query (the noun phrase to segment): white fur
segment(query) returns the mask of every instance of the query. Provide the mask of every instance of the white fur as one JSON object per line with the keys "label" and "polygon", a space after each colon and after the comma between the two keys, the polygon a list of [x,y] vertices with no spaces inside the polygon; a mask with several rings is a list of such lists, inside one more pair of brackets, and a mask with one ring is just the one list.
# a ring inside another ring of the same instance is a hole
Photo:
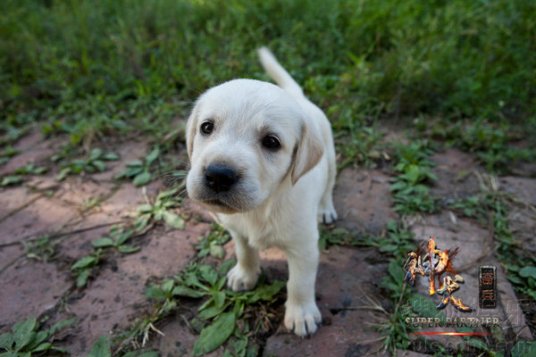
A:
{"label": "white fur", "polygon": [[[279,86],[255,80],[241,79],[230,81],[210,89],[199,98],[188,121],[187,130],[187,144],[191,165],[187,180],[187,191],[191,198],[202,203],[215,213],[216,218],[230,233],[236,245],[237,265],[228,273],[228,285],[233,291],[254,289],[260,270],[259,250],[272,245],[284,250],[288,258],[289,276],[287,287],[288,296],[284,322],[286,327],[300,336],[314,333],[322,318],[315,302],[315,282],[319,256],[317,220],[329,223],[338,218],[331,199],[336,174],[334,146],[329,122],[321,110],[305,97],[300,87],[277,61],[267,48],[261,48],[259,52],[261,63]],[[213,194],[204,184],[204,170],[210,163],[226,163],[240,172],[240,182],[229,192]],[[265,133],[273,133],[281,140],[282,148],[273,154],[260,145]],[[200,125],[207,120],[214,122],[214,131],[209,135],[200,134]]]}

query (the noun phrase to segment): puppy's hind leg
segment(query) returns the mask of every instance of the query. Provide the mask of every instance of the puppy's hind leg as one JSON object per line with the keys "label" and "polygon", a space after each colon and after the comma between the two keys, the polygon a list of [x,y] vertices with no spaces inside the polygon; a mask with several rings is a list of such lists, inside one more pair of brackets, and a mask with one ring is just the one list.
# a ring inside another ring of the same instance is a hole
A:
{"label": "puppy's hind leg", "polygon": [[235,244],[235,251],[237,259],[237,264],[231,269],[227,275],[227,286],[234,291],[239,291],[250,290],[254,288],[257,282],[260,271],[260,263],[258,250],[250,246],[245,238],[231,231],[231,235]]}
{"label": "puppy's hind leg", "polygon": [[336,211],[334,207],[332,194],[335,185],[336,177],[336,162],[334,150],[330,150],[327,152],[328,166],[328,178],[327,183],[325,188],[319,205],[318,214],[318,220],[325,224],[330,224],[334,222],[338,217]]}

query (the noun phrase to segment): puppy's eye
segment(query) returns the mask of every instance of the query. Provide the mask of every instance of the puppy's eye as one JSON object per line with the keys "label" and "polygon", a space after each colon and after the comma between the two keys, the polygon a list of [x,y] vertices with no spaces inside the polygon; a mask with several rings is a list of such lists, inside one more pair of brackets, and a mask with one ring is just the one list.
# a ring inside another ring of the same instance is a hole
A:
{"label": "puppy's eye", "polygon": [[281,146],[281,144],[279,140],[276,136],[272,135],[267,135],[262,139],[262,143],[263,147],[269,150],[274,151],[278,150]]}
{"label": "puppy's eye", "polygon": [[200,127],[200,130],[202,134],[207,135],[211,134],[214,128],[214,123],[209,121],[205,121],[207,122],[202,123]]}

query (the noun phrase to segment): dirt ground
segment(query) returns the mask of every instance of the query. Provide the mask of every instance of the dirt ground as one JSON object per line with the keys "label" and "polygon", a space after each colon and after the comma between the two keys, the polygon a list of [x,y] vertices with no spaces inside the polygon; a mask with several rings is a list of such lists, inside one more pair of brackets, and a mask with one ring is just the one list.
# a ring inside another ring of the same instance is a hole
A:
{"label": "dirt ground", "polygon": [[[111,336],[128,328],[147,308],[149,304],[144,292],[149,282],[171,276],[181,271],[196,256],[195,245],[212,228],[208,215],[190,202],[178,211],[184,217],[189,217],[183,230],[157,225],[135,241],[142,250],[128,255],[112,254],[84,288],[77,288],[71,270],[72,263],[92,251],[91,242],[105,235],[113,224],[126,222],[139,205],[145,202],[144,192],[129,182],[115,180],[114,175],[122,171],[127,162],[145,155],[148,149],[145,142],[127,142],[113,149],[121,159],[109,163],[105,173],[69,177],[63,181],[55,180],[56,171],[31,178],[21,185],[0,190],[0,332],[5,332],[15,323],[30,316],[47,317],[54,321],[75,316],[77,322],[60,336],[59,344],[73,356],[85,355],[100,336]],[[384,304],[380,281],[387,274],[387,263],[376,249],[333,246],[322,253],[317,282],[317,300],[325,322],[314,337],[302,339],[288,333],[281,326],[266,339],[262,354],[266,356],[360,356],[381,351],[381,336],[374,324],[386,318],[381,312],[365,308],[373,303]],[[409,225],[417,240],[426,240],[431,234],[439,238],[442,247],[462,247],[455,263],[463,269],[465,279],[464,290],[470,304],[478,306],[478,265],[495,265],[498,269],[498,306],[496,310],[477,313],[499,316],[506,335],[531,340],[530,314],[524,314],[521,305],[494,252],[491,231],[474,220],[458,217],[452,211],[444,210],[435,214],[412,217]],[[392,198],[389,188],[392,178],[388,168],[374,169],[348,168],[339,172],[334,201],[340,217],[336,225],[361,234],[381,234],[389,220],[398,218],[392,207]],[[453,149],[436,153],[432,158],[438,179],[431,192],[442,200],[464,197],[479,191],[478,172],[483,172],[472,155]],[[499,177],[500,189],[526,204],[514,206],[510,212],[510,223],[516,238],[534,252],[536,220],[532,207],[536,204],[536,175],[529,169],[519,170],[519,176]],[[196,337],[179,312],[175,313],[156,324],[162,334],[152,334],[148,346],[159,351],[162,356],[190,355]],[[60,144],[57,140],[46,140],[38,133],[32,133],[15,144],[20,153],[0,168],[0,175],[6,175],[26,163],[44,163]],[[275,249],[263,253],[263,269],[268,276],[286,278],[285,257]],[[45,250],[29,256],[28,247],[39,238],[47,235],[53,238],[49,256]],[[147,186],[146,195],[151,198],[164,186],[160,180]],[[456,343],[460,337],[437,337],[445,343]],[[225,250],[228,257],[232,256],[232,243],[228,243]],[[400,352],[400,356],[419,356],[417,352]],[[217,356],[224,354],[221,348],[210,354]],[[467,172],[462,180],[453,173]],[[447,315],[456,313],[448,309]]]}

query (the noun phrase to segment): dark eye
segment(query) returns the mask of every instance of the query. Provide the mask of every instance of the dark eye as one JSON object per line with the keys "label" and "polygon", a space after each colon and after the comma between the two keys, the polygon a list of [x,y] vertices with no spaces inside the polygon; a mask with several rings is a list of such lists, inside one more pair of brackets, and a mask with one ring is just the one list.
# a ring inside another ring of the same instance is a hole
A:
{"label": "dark eye", "polygon": [[281,146],[279,139],[276,136],[272,135],[266,135],[262,140],[262,146],[269,150],[274,151],[278,150]]}
{"label": "dark eye", "polygon": [[202,123],[200,127],[201,133],[205,135],[207,135],[211,134],[214,128],[214,123],[209,121],[205,121],[207,122]]}

